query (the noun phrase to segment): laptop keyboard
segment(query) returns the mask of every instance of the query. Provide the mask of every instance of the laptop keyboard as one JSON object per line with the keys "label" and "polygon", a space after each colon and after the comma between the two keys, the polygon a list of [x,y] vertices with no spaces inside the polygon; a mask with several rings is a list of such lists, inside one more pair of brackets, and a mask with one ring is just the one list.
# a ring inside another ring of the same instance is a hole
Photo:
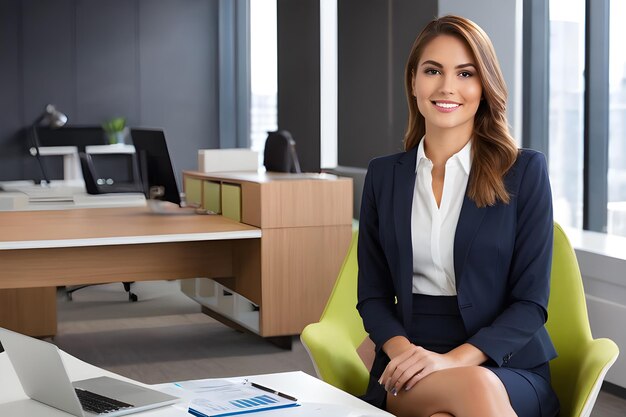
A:
{"label": "laptop keyboard", "polygon": [[85,390],[79,389],[75,389],[77,395],[83,409],[91,413],[100,414],[104,414],[127,408],[133,407],[133,405],[129,404]]}

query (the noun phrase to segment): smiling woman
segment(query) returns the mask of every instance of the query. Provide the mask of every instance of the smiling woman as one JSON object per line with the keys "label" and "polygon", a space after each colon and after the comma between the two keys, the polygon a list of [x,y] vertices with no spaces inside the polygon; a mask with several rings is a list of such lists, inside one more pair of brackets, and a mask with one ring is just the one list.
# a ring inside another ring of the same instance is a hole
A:
{"label": "smiling woman", "polygon": [[[471,129],[464,135],[463,144],[473,135],[478,139],[473,142],[476,166],[469,185],[468,195],[477,202],[478,206],[492,205],[498,200],[508,203],[509,197],[502,180],[502,175],[512,166],[517,154],[517,147],[514,140],[509,134],[506,114],[507,88],[492,44],[487,34],[477,25],[466,19],[456,22],[447,22],[445,17],[432,22],[417,38],[410,53],[405,74],[405,85],[409,106],[409,119],[404,141],[405,151],[417,146],[426,133],[426,116],[412,96],[416,96],[415,84],[423,65],[433,60],[427,53],[447,56],[448,66],[452,65],[453,75],[473,79],[470,85],[475,85],[481,92],[479,103],[472,113]],[[460,94],[467,89],[451,92]],[[445,64],[434,59],[435,63],[440,65]],[[443,49],[436,49],[437,46],[447,46]],[[438,72],[442,72],[442,68],[434,68]]]}
{"label": "smiling woman", "polygon": [[553,225],[551,199],[546,163],[542,154],[529,150],[518,150],[508,130],[505,107],[507,91],[491,41],[478,25],[459,16],[446,16],[430,22],[415,41],[405,69],[405,86],[410,114],[402,153],[376,159],[370,163],[365,181],[360,217],[359,250],[358,308],[365,327],[377,348],[365,399],[401,417],[513,417],[554,417],[559,411],[558,399],[551,387],[548,362],[557,355],[544,326],[548,297]]}
{"label": "smiling woman", "polygon": [[[444,134],[443,129],[464,141],[470,138],[473,128],[473,120],[481,100],[482,88],[480,78],[476,76],[475,64],[469,48],[458,38],[447,35],[442,35],[432,40],[424,50],[422,57],[416,71],[413,75],[412,92],[415,97],[419,111],[425,117],[426,129],[434,133]],[[444,116],[438,113],[453,114]]]}

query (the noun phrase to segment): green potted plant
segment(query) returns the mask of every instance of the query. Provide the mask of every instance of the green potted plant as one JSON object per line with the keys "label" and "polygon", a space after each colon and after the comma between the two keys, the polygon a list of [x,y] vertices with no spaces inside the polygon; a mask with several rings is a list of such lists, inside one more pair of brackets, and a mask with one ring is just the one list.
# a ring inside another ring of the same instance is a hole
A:
{"label": "green potted plant", "polygon": [[101,126],[104,131],[107,138],[109,144],[124,144],[129,133],[129,129],[126,125],[126,121],[124,117],[117,117],[104,122]]}

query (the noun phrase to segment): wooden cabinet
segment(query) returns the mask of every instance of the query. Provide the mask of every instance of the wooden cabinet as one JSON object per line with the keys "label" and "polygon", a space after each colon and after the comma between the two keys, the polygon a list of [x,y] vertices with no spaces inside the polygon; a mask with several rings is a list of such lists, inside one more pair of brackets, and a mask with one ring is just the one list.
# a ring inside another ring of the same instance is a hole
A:
{"label": "wooden cabinet", "polygon": [[2,327],[36,337],[46,337],[55,335],[57,328],[56,301],[56,287],[44,287],[42,288],[8,289],[0,289],[0,327]]}
{"label": "wooden cabinet", "polygon": [[266,337],[298,335],[306,325],[319,319],[329,296],[350,243],[352,223],[352,179],[323,174],[240,173],[202,173],[184,172],[185,191],[190,190],[195,200],[201,202],[204,208],[261,229],[261,240],[244,240],[233,242],[233,276],[223,277],[199,278],[182,282],[183,291],[203,305],[203,311],[231,325],[240,326]]}

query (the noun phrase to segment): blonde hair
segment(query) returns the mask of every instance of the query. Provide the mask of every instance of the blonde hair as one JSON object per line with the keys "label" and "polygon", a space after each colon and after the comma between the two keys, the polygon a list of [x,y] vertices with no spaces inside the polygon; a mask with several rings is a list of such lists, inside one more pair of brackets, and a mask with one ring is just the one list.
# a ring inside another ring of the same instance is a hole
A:
{"label": "blonde hair", "polygon": [[503,180],[504,175],[514,163],[519,152],[516,144],[509,132],[506,116],[507,90],[491,40],[483,30],[473,22],[463,17],[449,15],[431,21],[416,38],[407,62],[405,73],[405,87],[409,110],[408,124],[404,139],[404,150],[408,151],[418,145],[425,132],[425,120],[419,111],[412,90],[412,81],[420,58],[424,49],[429,42],[439,35],[449,35],[454,36],[466,44],[474,57],[478,75],[482,83],[483,97],[474,119],[472,150],[472,168],[468,188],[468,195],[479,207],[492,206],[498,201],[509,203],[510,197]]}

